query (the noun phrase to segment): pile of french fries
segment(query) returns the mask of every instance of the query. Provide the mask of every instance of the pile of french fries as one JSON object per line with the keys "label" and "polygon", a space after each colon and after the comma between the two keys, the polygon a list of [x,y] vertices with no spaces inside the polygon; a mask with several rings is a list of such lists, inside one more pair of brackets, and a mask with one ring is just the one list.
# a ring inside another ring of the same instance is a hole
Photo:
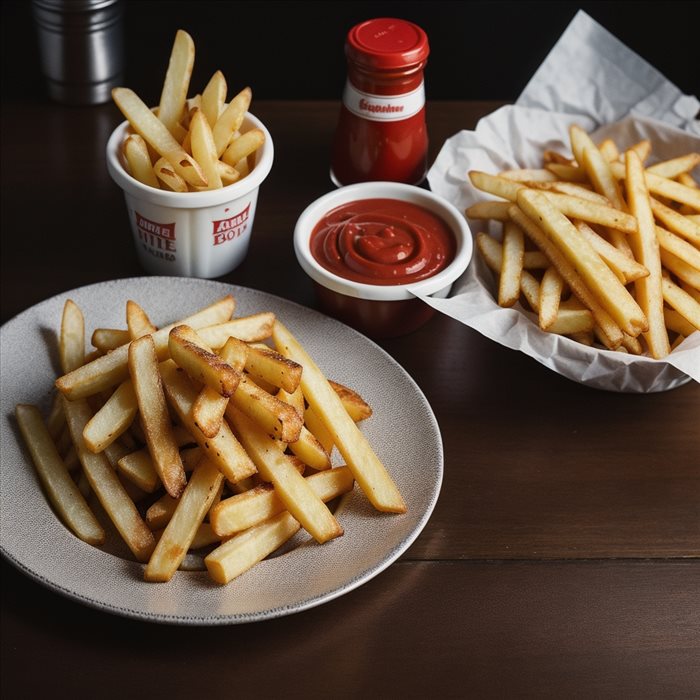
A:
{"label": "pile of french fries", "polygon": [[700,154],[692,153],[644,166],[652,157],[652,145],[646,139],[622,151],[611,138],[596,144],[580,126],[570,127],[571,155],[546,150],[541,168],[504,170],[496,175],[471,170],[468,175],[475,188],[499,198],[477,202],[465,211],[468,218],[502,223],[476,235],[477,249],[498,277],[497,301],[501,307],[519,306],[535,315],[541,330],[567,336],[587,345],[661,359],[700,327],[700,189],[691,172],[700,164]]}
{"label": "pile of french fries", "polygon": [[[138,562],[145,562],[145,581],[168,582],[190,551],[205,551],[204,565],[215,582],[227,583],[270,555],[303,528],[320,544],[342,535],[343,529],[327,504],[358,485],[379,512],[404,513],[407,507],[394,481],[357,425],[372,414],[372,409],[354,390],[329,380],[299,342],[271,311],[235,317],[235,298],[228,296],[169,326],[156,328],[143,308],[131,299],[126,305],[126,328],[97,328],[92,335],[93,350],[86,353],[84,312],[71,300],[65,302],[58,341],[62,375],[54,382],[57,390],[50,413],[44,418],[37,406],[22,403],[15,408],[18,424],[46,493],[63,523],[79,538],[96,546],[105,542],[105,529],[90,504],[95,497]],[[346,464],[333,467],[330,455],[335,447]]]}
{"label": "pile of french fries", "polygon": [[202,92],[188,98],[195,55],[194,41],[187,32],[178,29],[174,41],[158,107],[152,111],[135,92],[127,88],[117,87],[112,90],[113,100],[130,123],[131,131],[123,143],[123,155],[131,175],[142,183],[155,188],[178,192],[218,189],[236,182],[247,175],[255,165],[255,154],[265,141],[264,131],[254,127],[242,133],[241,129],[252,98],[252,90],[247,86],[227,102],[227,82],[221,71],[216,71]]}

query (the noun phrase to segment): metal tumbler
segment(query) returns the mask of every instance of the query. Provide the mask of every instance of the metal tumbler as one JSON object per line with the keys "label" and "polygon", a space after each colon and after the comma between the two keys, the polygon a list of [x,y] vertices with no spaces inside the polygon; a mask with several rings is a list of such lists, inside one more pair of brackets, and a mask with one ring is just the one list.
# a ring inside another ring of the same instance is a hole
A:
{"label": "metal tumbler", "polygon": [[110,100],[111,89],[121,82],[124,62],[123,27],[124,0],[32,0],[33,13],[37,29],[41,66],[48,83],[48,96],[59,102],[72,105],[88,105],[104,103]]}

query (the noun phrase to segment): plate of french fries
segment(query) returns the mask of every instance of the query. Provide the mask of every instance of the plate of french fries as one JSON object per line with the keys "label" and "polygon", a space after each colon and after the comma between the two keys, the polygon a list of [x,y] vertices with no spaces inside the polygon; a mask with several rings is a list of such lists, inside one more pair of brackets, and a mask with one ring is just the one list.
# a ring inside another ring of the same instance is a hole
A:
{"label": "plate of french fries", "polygon": [[443,456],[439,428],[429,404],[409,375],[376,344],[343,324],[294,303],[257,291],[194,278],[143,277],[97,284],[66,292],[29,309],[2,326],[1,550],[5,557],[32,578],[78,601],[115,614],[178,624],[209,625],[242,623],[294,613],[331,600],[363,584],[395,561],[419,535],[436,504],[442,480]]}
{"label": "plate of french fries", "polygon": [[[521,351],[568,378],[599,389],[645,393],[670,389],[700,377],[700,138],[653,120],[629,118],[593,131],[584,127],[575,115],[541,113],[540,118],[550,130],[549,139],[537,142],[527,134],[527,123],[538,118],[538,110],[506,107],[495,114],[489,130],[496,124],[512,134],[498,145],[493,133],[465,132],[446,145],[442,163],[431,174],[430,186],[464,210],[475,236],[476,259],[449,299],[428,302],[500,343]],[[511,136],[517,129],[522,135],[521,141]],[[519,159],[518,147],[529,155]]]}

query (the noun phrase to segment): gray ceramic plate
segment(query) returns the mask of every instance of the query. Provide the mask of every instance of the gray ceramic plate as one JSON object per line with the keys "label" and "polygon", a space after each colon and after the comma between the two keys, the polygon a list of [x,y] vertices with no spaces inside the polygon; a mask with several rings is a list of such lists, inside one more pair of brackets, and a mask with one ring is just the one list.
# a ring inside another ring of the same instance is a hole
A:
{"label": "gray ceramic plate", "polygon": [[[2,427],[0,461],[0,547],[4,556],[26,574],[57,592],[104,611],[135,618],[178,624],[201,625],[235,624],[283,616],[325,603],[362,585],[394,562],[420,534],[436,504],[442,480],[443,454],[439,427],[427,400],[410,376],[376,344],[343,324],[294,303],[261,292],[199,279],[144,277],[103,283],[72,290],[36,305],[5,324],[0,333]],[[17,402],[34,403],[47,411],[57,370],[56,334],[65,300],[71,297],[85,313],[87,339],[95,327],[125,327],[125,305],[127,298],[140,302],[155,324],[163,325],[182,317],[230,292],[237,298],[237,316],[269,309],[277,313],[330,377],[355,388],[374,407],[374,415],[361,427],[394,477],[409,507],[404,515],[381,514],[373,510],[357,486],[339,505],[336,514],[346,533],[323,546],[303,537],[294,550],[268,559],[225,586],[214,584],[204,571],[180,571],[166,584],[144,583],[142,565],[79,541],[59,522],[43,494],[17,430],[13,411]]]}

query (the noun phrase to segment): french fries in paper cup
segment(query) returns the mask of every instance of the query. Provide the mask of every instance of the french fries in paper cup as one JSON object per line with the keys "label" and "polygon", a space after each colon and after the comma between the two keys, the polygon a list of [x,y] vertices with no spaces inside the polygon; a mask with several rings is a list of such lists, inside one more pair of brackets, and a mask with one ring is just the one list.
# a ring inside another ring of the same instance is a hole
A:
{"label": "french fries in paper cup", "polygon": [[[642,393],[669,390],[693,379],[700,382],[700,333],[693,321],[700,310],[700,250],[698,220],[700,213],[699,125],[692,120],[700,105],[696,98],[685,95],[580,12],[515,105],[503,107],[480,121],[474,131],[462,131],[446,141],[428,176],[431,189],[465,212],[481,250],[447,299],[423,299],[429,304],[501,344],[523,352],[567,378],[599,389]],[[634,103],[623,105],[619,86],[606,85],[606,71],[591,56],[614,51],[621,69],[632,78],[641,71],[657,74],[653,95],[633,94]],[[515,219],[526,232],[526,250],[510,246],[512,234],[504,239],[504,226]],[[519,284],[520,296],[513,306],[499,305],[499,290]],[[544,248],[551,272],[546,275],[538,256]],[[573,90],[571,83],[596,85],[597,90]],[[588,65],[570,61],[572,54],[589,56]],[[585,326],[593,315],[593,329]]]}

